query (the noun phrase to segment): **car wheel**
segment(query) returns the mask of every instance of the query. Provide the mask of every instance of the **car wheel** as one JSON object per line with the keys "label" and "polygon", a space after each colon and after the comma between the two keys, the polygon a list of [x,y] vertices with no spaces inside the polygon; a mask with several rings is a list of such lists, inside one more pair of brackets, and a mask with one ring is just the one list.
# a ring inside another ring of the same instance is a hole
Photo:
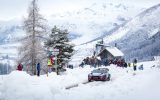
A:
{"label": "car wheel", "polygon": [[105,77],[104,81],[107,81],[107,77]]}
{"label": "car wheel", "polygon": [[111,75],[109,73],[107,80],[107,81],[111,81],[110,80]]}

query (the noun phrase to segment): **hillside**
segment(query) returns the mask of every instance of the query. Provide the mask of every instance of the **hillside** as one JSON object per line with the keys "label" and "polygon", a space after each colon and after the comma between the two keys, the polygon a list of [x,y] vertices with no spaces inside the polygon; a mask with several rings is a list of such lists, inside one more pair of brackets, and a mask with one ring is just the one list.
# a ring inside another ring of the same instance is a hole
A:
{"label": "hillside", "polygon": [[110,34],[112,31],[117,29],[121,26],[122,26],[130,20],[139,13],[145,10],[144,9],[144,8],[137,7],[134,5],[127,5],[119,3],[120,4],[112,3],[107,3],[103,2],[101,3],[95,3],[91,4],[91,6],[86,7],[77,11],[71,12],[67,12],[62,14],[58,14],[52,15],[50,19],[49,20],[51,21],[51,25],[57,25],[60,27],[65,28],[69,30],[69,32],[73,33],[79,37],[72,41],[76,44],[81,44],[89,41],[93,41],[99,39],[97,38],[103,37]]}
{"label": "hillside", "polygon": [[[110,34],[114,31],[118,29],[122,26],[124,25],[134,16],[140,12],[144,10],[144,8],[128,5],[127,5],[120,3],[116,4],[112,3],[99,2],[101,3],[97,3],[89,4],[91,6],[87,6],[83,8],[73,12],[68,12],[60,14],[55,14],[51,16],[48,20],[49,28],[50,29],[55,25],[59,26],[59,27],[64,29],[64,28],[69,30],[70,34],[69,33],[69,38],[73,40],[71,41],[76,44],[76,45],[90,41],[94,41],[100,38]],[[4,60],[6,55],[12,56],[13,60],[17,57],[18,51],[17,53],[17,48],[19,44],[16,42],[19,42],[18,39],[23,37],[24,33],[22,25],[23,21],[19,19],[12,19],[14,20],[4,21],[0,21],[0,51],[1,49],[0,55]],[[90,51],[94,51],[92,50],[87,50]]]}
{"label": "hillside", "polygon": [[117,43],[118,48],[120,48],[124,53],[125,51],[126,57],[127,59],[136,57],[142,60],[147,59],[151,59],[152,56],[159,55],[159,51],[160,47],[159,44],[160,44],[159,40],[160,38],[158,34],[159,34],[160,28],[160,19],[159,21],[160,13],[160,4],[157,5],[152,7],[146,10],[138,15],[129,22],[123,27],[122,27],[111,35],[104,38],[105,42],[114,45],[114,43]]}

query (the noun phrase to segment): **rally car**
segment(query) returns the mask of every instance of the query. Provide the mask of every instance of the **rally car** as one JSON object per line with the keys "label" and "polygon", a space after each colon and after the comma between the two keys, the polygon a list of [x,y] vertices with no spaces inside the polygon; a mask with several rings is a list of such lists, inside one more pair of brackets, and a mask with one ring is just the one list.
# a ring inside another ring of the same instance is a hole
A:
{"label": "rally car", "polygon": [[109,74],[109,69],[107,68],[100,68],[96,69],[92,71],[90,71],[92,72],[88,74],[88,80],[89,82],[93,80],[98,81],[109,81],[111,77],[110,72]]}

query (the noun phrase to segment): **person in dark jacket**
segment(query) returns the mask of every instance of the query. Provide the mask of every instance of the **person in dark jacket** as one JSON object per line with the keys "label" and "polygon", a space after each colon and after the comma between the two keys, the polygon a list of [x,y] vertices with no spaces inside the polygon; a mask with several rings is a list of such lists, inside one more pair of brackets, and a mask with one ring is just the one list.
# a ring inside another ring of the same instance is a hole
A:
{"label": "person in dark jacket", "polygon": [[137,59],[134,59],[134,63],[137,63]]}
{"label": "person in dark jacket", "polygon": [[85,63],[84,62],[83,60],[82,62],[79,66],[83,68]]}
{"label": "person in dark jacket", "polygon": [[124,62],[124,67],[127,68],[127,64],[128,63]]}
{"label": "person in dark jacket", "polygon": [[134,59],[133,64],[133,70],[136,71],[137,69],[137,59]]}
{"label": "person in dark jacket", "polygon": [[40,76],[40,69],[41,71],[40,67],[40,63],[38,63],[37,66],[37,76]]}

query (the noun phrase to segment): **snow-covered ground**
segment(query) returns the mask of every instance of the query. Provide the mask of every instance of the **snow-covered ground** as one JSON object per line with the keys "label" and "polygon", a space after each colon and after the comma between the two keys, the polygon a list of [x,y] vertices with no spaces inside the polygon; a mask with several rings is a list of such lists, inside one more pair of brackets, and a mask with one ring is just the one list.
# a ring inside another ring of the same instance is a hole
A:
{"label": "snow-covered ground", "polygon": [[[62,17],[61,15],[58,17],[53,15],[51,16],[53,23],[60,25],[64,25],[64,27],[72,31],[81,35],[81,37],[72,41],[72,42],[79,46],[75,47],[76,52],[73,57],[71,63],[76,67],[73,69],[67,69],[67,71],[61,75],[58,76],[54,73],[50,73],[48,77],[45,75],[41,75],[40,77],[28,75],[26,72],[20,71],[14,71],[8,75],[0,75],[0,100],[159,100],[160,86],[159,87],[160,81],[160,68],[152,67],[150,66],[157,65],[157,62],[143,62],[138,64],[138,66],[142,64],[144,65],[144,70],[134,72],[132,68],[125,68],[127,69],[116,67],[115,65],[107,66],[110,70],[111,76],[111,81],[101,82],[92,82],[85,84],[81,84],[87,81],[87,77],[91,70],[95,69],[88,66],[83,67],[85,68],[79,68],[78,66],[81,62],[81,60],[88,56],[92,56],[96,42],[91,43],[83,45],[78,45],[80,44],[96,38],[100,36],[104,32],[108,31],[116,25],[119,25],[130,19],[131,19],[140,12],[144,10],[144,9],[140,7],[138,8],[133,6],[133,7],[121,4],[103,3],[101,4],[95,3],[91,6],[83,9],[77,12],[69,13],[65,13]],[[3,51],[3,56],[10,52],[15,58],[15,54],[18,54],[16,46],[20,44],[14,43],[16,44],[5,44],[0,46],[0,51]],[[112,38],[108,37],[105,40],[108,42],[118,39],[127,33],[134,23],[134,19],[126,25],[129,25],[129,29],[123,30],[125,28],[120,28],[115,37],[113,33]],[[14,33],[18,36],[23,36],[23,32],[20,27],[13,27]],[[6,41],[7,41],[13,38],[11,34],[7,35]],[[66,89],[67,86],[78,85],[79,86],[70,89]],[[1,27],[2,34],[4,30],[8,29],[8,27]],[[151,32],[151,36],[155,34],[158,29]],[[9,30],[9,33],[11,33],[13,30]]]}
{"label": "snow-covered ground", "polygon": [[[61,75],[58,76],[54,73],[50,73],[48,77],[45,75],[41,75],[40,77],[28,75],[26,72],[20,71],[14,71],[8,75],[2,76],[0,76],[0,100],[159,100],[160,98],[160,94],[159,96],[160,90],[160,77],[159,79],[160,73],[160,69],[156,67],[158,62],[156,61],[149,61],[151,62],[146,62],[138,63],[138,66],[142,64],[144,65],[144,70],[139,70],[135,72],[133,71],[132,67],[130,68],[124,68],[116,67],[115,65],[107,66],[110,70],[111,76],[111,81],[101,82],[100,81],[88,83],[89,84],[81,84],[86,81],[87,81],[87,76],[90,71],[94,69],[95,68],[90,68],[90,66],[86,66],[83,68],[67,69],[67,71]],[[69,89],[70,90],[64,89],[67,87],[75,84],[80,84],[78,85],[80,86]],[[156,66],[154,67],[150,67],[154,65]]]}

